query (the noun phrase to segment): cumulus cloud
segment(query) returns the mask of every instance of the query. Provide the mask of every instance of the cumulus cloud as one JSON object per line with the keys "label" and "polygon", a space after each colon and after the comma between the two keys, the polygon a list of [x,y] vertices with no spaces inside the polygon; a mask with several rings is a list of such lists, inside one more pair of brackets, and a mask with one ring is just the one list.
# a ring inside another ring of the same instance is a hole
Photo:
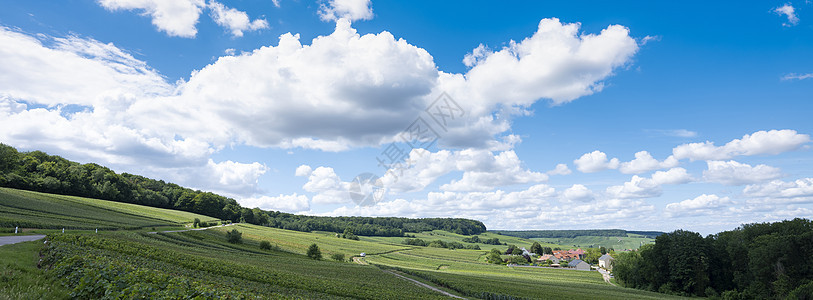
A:
{"label": "cumulus cloud", "polygon": [[595,199],[595,194],[585,186],[580,184],[574,184],[569,188],[565,190],[562,194],[562,199],[571,202],[587,202]]}
{"label": "cumulus cloud", "polygon": [[706,181],[719,183],[727,185],[742,185],[762,182],[783,177],[780,169],[762,164],[753,167],[747,164],[741,163],[732,160],[730,161],[707,161],[708,169],[703,172],[704,178]]}
{"label": "cumulus cloud", "polygon": [[722,146],[715,146],[713,142],[707,141],[703,143],[692,143],[679,145],[673,149],[673,154],[676,159],[704,160],[723,160],[732,158],[736,156],[745,156],[765,154],[777,154],[797,149],[803,145],[810,142],[810,136],[806,134],[800,134],[793,130],[783,130],[758,131],[751,134],[744,135],[742,139],[736,139],[729,142]]}
{"label": "cumulus cloud", "polygon": [[498,51],[492,51],[482,45],[466,56],[464,62],[471,68],[466,76],[469,85],[479,93],[481,101],[495,101],[499,99],[512,105],[529,105],[541,98],[551,99],[557,105],[569,102],[577,98],[600,91],[604,85],[602,81],[611,75],[614,69],[627,64],[638,49],[636,41],[630,36],[628,28],[618,25],[612,25],[602,30],[600,34],[580,34],[578,23],[563,24],[555,18],[541,20],[536,33],[520,42],[511,41],[507,46]]}
{"label": "cumulus cloud", "polygon": [[680,202],[667,204],[665,211],[668,215],[673,216],[699,215],[708,214],[719,214],[718,211],[733,203],[728,197],[722,197],[712,194],[710,195],[704,194],[692,199],[688,199]]}
{"label": "cumulus cloud", "polygon": [[200,15],[204,9],[210,9],[213,20],[219,25],[228,29],[233,36],[239,37],[243,35],[243,31],[250,31],[268,28],[268,23],[263,19],[258,19],[251,21],[246,13],[226,6],[214,0],[210,0],[208,6],[204,0],[175,0],[171,1],[155,0],[97,0],[101,6],[111,11],[124,10],[136,10],[141,11],[143,15],[148,16],[152,19],[152,23],[161,31],[165,32],[170,36],[193,38],[197,35],[197,25]]}
{"label": "cumulus cloud", "polygon": [[233,8],[230,8],[218,2],[210,0],[208,7],[211,11],[211,18],[219,25],[230,30],[232,35],[236,37],[242,37],[244,31],[254,31],[268,28],[269,26],[268,22],[264,19],[256,19],[252,21],[248,17],[247,13]]}
{"label": "cumulus cloud", "polygon": [[578,170],[584,173],[592,173],[608,169],[614,169],[618,168],[619,164],[619,160],[617,158],[607,159],[607,155],[603,152],[597,150],[590,153],[583,154],[579,159],[574,160],[574,164],[576,165]]}
{"label": "cumulus cloud", "polygon": [[321,3],[319,11],[319,15],[322,20],[327,21],[337,20],[343,18],[351,21],[360,20],[368,20],[373,18],[373,13],[370,0],[328,0],[327,3]]}
{"label": "cumulus cloud", "polygon": [[[351,200],[349,196],[350,182],[343,182],[335,172],[333,168],[327,167],[318,167],[307,174],[308,182],[304,184],[302,188],[306,191],[311,192],[316,194],[311,199],[313,203],[320,204],[333,204],[349,202]],[[296,176],[304,176],[305,170],[311,167],[303,165],[297,168]]]}
{"label": "cumulus cloud", "polygon": [[813,202],[813,178],[803,178],[788,182],[779,180],[775,180],[765,183],[760,183],[746,186],[743,191],[744,196],[755,198],[761,198],[762,202],[784,203],[808,203]]}
{"label": "cumulus cloud", "polygon": [[534,172],[523,167],[521,161],[513,150],[496,153],[483,149],[468,149],[456,151],[441,150],[433,153],[424,149],[413,149],[403,161],[394,165],[382,177],[382,184],[393,193],[421,191],[440,177],[455,171],[463,171],[462,177],[441,186],[440,190],[453,191],[489,191],[497,187],[527,183],[536,183],[545,181],[549,178],[545,173]]}
{"label": "cumulus cloud", "polygon": [[635,175],[630,180],[622,185],[611,186],[606,189],[606,193],[612,198],[628,199],[631,198],[649,198],[661,196],[663,192],[661,186],[665,184],[684,184],[692,181],[692,178],[684,168],[673,168],[667,171],[659,171],[654,173],[650,178],[642,177]]}
{"label": "cumulus cloud", "polygon": [[654,170],[676,167],[680,162],[672,156],[667,157],[663,162],[659,161],[653,158],[649,152],[645,151],[641,151],[636,153],[635,154],[635,159],[628,162],[624,162],[620,164],[619,171],[626,174],[638,174]]}
{"label": "cumulus cloud", "polygon": [[295,194],[285,195],[281,194],[275,197],[267,196],[244,198],[237,200],[242,206],[252,208],[259,208],[263,210],[280,211],[291,213],[296,213],[310,210],[308,196]]}
{"label": "cumulus cloud", "polygon": [[[597,91],[602,81],[631,59],[638,47],[626,28],[614,25],[597,34],[580,33],[577,24],[563,24],[555,19],[542,20],[536,34],[499,51],[484,53],[464,75],[439,72],[430,54],[387,32],[359,35],[346,19],[339,19],[333,33],[315,38],[307,45],[301,43],[297,34],[283,34],[278,44],[224,57],[190,75],[188,80],[171,83],[146,64],[113,45],[73,36],[66,38],[36,37],[4,28],[0,32],[0,110],[2,127],[15,129],[0,132],[2,140],[19,147],[41,149],[77,160],[98,162],[129,171],[151,168],[207,168],[210,155],[231,144],[261,147],[300,148],[341,151],[357,147],[381,145],[395,140],[406,126],[421,116],[432,122],[424,110],[445,90],[461,100],[467,117],[442,129],[444,146],[507,152],[520,138],[503,134],[510,129],[510,114],[522,112],[521,107],[547,97],[560,104]],[[204,1],[180,1],[167,4],[159,1],[111,0],[98,2],[108,9],[143,10],[163,30],[182,37],[196,34],[194,24],[200,9],[209,9]],[[501,174],[491,170],[462,170],[465,176],[448,188],[461,191],[483,182],[484,176],[499,175],[503,183],[534,183],[545,180],[548,175],[514,166],[509,153],[502,154],[492,166],[512,167],[518,174]],[[494,86],[482,84],[493,70],[515,77],[514,66],[528,79],[505,82],[515,94],[498,96]],[[195,18],[165,19],[181,10]]]}
{"label": "cumulus cloud", "polygon": [[774,12],[780,15],[784,15],[788,18],[787,22],[783,23],[783,26],[789,27],[797,25],[799,21],[799,19],[795,12],[795,8],[789,3],[788,3],[776,8],[775,7]]}
{"label": "cumulus cloud", "polygon": [[567,175],[572,173],[572,172],[566,164],[557,164],[555,168],[554,169],[547,172],[546,174],[551,175]]}

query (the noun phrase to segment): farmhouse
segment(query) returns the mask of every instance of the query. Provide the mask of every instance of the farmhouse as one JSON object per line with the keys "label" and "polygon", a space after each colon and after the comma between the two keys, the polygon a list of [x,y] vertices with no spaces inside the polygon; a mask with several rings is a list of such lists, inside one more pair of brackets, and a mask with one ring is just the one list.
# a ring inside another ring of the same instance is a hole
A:
{"label": "farmhouse", "polygon": [[586,262],[583,261],[579,259],[575,259],[568,263],[568,268],[573,268],[577,270],[584,270],[588,271],[591,270],[590,265]]}
{"label": "farmhouse", "polygon": [[612,270],[612,263],[614,259],[613,257],[612,257],[608,254],[603,254],[599,259],[599,267],[609,270]]}
{"label": "farmhouse", "polygon": [[554,264],[558,264],[560,263],[560,259],[552,255],[548,254],[544,255],[543,255],[538,258],[537,261],[544,262],[548,260],[549,260]]}

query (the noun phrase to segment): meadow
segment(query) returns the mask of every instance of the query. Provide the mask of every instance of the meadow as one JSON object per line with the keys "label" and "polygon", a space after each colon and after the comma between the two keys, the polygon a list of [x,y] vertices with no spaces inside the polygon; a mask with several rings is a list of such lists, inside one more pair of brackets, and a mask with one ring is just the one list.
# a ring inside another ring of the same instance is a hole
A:
{"label": "meadow", "polygon": [[[505,245],[476,244],[483,250],[449,249],[403,245],[404,237],[377,237],[361,236],[359,240],[339,238],[333,232],[303,232],[243,224],[198,231],[148,233],[153,226],[180,227],[196,218],[209,221],[215,219],[195,214],[123,203],[2,188],[0,194],[0,229],[7,232],[12,224],[34,228],[74,228],[63,233],[59,230],[46,230],[48,243],[30,242],[0,247],[0,299],[40,298],[55,299],[71,298],[92,299],[110,296],[123,298],[276,299],[298,298],[339,299],[436,299],[449,297],[395,276],[391,270],[461,296],[486,299],[529,299],[542,298],[575,299],[595,298],[610,299],[663,299],[665,295],[613,286],[605,282],[598,272],[554,269],[511,267],[486,263],[484,258],[490,248],[504,249]],[[430,241],[460,242],[469,236],[435,230],[413,234],[418,238]],[[498,238],[502,242],[528,248],[534,240],[507,236],[487,232],[479,235],[481,239]],[[316,261],[303,255],[310,244],[318,244],[324,258]],[[227,232],[238,230],[243,238],[241,243],[228,243]],[[351,258],[363,252],[367,254],[360,265]],[[337,261],[329,257],[334,254],[344,254],[345,260]],[[270,249],[260,247],[260,242],[270,242]],[[543,243],[548,248],[562,245]],[[95,232],[94,228],[115,229]]]}
{"label": "meadow", "polygon": [[103,230],[148,228],[166,226],[180,226],[191,223],[196,218],[206,221],[216,221],[215,218],[187,212],[142,206],[133,204],[79,197],[58,195],[6,188],[0,188],[0,227],[11,227],[53,229],[98,229]]}
{"label": "meadow", "polygon": [[627,236],[608,237],[606,236],[580,236],[573,238],[530,238],[533,240],[538,241],[541,243],[551,243],[563,245],[563,248],[578,248],[601,247],[612,248],[617,250],[628,249],[637,249],[642,245],[654,243],[655,239],[645,237],[641,235],[628,233]]}

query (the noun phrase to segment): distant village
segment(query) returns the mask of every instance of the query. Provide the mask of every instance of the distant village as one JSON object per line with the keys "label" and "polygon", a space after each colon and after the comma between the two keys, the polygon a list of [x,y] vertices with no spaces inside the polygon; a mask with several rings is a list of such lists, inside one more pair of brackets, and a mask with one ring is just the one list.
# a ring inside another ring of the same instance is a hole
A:
{"label": "distant village", "polygon": [[[502,261],[510,266],[524,266],[554,268],[564,268],[576,270],[590,271],[591,270],[611,271],[613,262],[612,249],[608,252],[605,248],[591,248],[587,251],[580,248],[576,249],[564,250],[536,247],[531,247],[538,252],[547,253],[541,255],[530,251],[525,248],[516,248],[512,246],[503,254],[509,256]],[[598,253],[587,253],[593,251]]]}

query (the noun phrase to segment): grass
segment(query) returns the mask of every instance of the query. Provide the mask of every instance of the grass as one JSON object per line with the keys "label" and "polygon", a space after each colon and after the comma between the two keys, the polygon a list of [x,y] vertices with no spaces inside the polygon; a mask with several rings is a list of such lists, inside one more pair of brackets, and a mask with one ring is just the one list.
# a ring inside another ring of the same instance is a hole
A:
{"label": "grass", "polygon": [[367,262],[387,268],[393,268],[428,280],[438,285],[449,288],[465,296],[482,298],[497,297],[571,299],[587,299],[591,298],[612,299],[656,299],[671,298],[670,296],[638,290],[615,287],[605,283],[598,272],[559,269],[508,267],[503,265],[488,264],[478,259],[473,259],[486,251],[466,250],[452,250],[436,248],[420,248],[366,257]]}
{"label": "grass", "polygon": [[42,246],[42,242],[38,241],[0,246],[0,299],[69,299],[68,290],[63,287],[52,277],[46,275],[44,271],[36,267],[39,259],[38,253]]}
{"label": "grass", "polygon": [[369,254],[383,253],[412,248],[410,246],[376,242],[363,239],[358,241],[348,239],[336,238],[335,233],[323,232],[315,232],[311,233],[265,227],[256,225],[242,224],[214,229],[223,232],[236,229],[242,233],[244,238],[259,241],[268,241],[273,245],[284,251],[301,254],[305,254],[308,246],[315,243],[319,246],[324,256],[328,257],[332,254],[336,253],[343,254],[348,257],[356,256],[363,252]]}
{"label": "grass", "polygon": [[[478,244],[483,250],[446,249],[402,245],[404,237],[363,237],[358,241],[338,238],[330,232],[301,232],[244,224],[199,231],[151,234],[147,232],[181,228],[195,217],[211,220],[195,214],[85,198],[54,195],[0,188],[0,222],[26,222],[42,226],[35,232],[46,233],[51,241],[46,248],[40,241],[0,247],[0,299],[30,299],[101,298],[105,293],[124,298],[215,298],[424,299],[441,299],[442,295],[386,273],[378,268],[392,269],[456,294],[474,298],[633,299],[664,299],[672,296],[608,285],[597,272],[553,269],[510,267],[485,263],[484,258],[490,248],[503,249],[507,246]],[[428,231],[414,235],[428,241],[462,242],[465,236],[443,231]],[[479,235],[481,239],[498,238],[502,242],[528,248],[535,240],[500,235],[488,232]],[[356,255],[367,252],[366,265],[329,260],[330,254]],[[319,246],[325,259],[320,261],[310,259],[302,255],[313,242]],[[225,232],[234,229],[242,233],[243,243],[227,243]],[[258,246],[263,240],[272,243],[272,250],[263,250]],[[41,254],[47,270],[36,268]],[[563,245],[542,242],[542,246],[569,248]],[[596,242],[584,236],[582,242]],[[109,230],[91,231],[98,226]],[[0,233],[9,234],[6,227]],[[69,229],[62,233],[63,226]]]}
{"label": "grass", "polygon": [[78,197],[57,195],[6,188],[0,188],[0,227],[11,227],[50,229],[80,229],[91,230],[98,229],[105,230],[126,228],[131,229],[167,226],[181,226],[185,223],[191,223],[194,218],[199,218],[203,220],[213,220],[213,218],[195,214],[166,209],[148,207],[124,203]]}
{"label": "grass", "polygon": [[648,238],[635,234],[629,234],[625,237],[586,236],[581,236],[573,238],[532,238],[532,239],[540,242],[561,244],[564,245],[563,249],[568,248],[578,248],[599,247],[603,246],[607,248],[612,248],[617,250],[628,249],[638,249],[640,245],[654,243],[654,239]]}

